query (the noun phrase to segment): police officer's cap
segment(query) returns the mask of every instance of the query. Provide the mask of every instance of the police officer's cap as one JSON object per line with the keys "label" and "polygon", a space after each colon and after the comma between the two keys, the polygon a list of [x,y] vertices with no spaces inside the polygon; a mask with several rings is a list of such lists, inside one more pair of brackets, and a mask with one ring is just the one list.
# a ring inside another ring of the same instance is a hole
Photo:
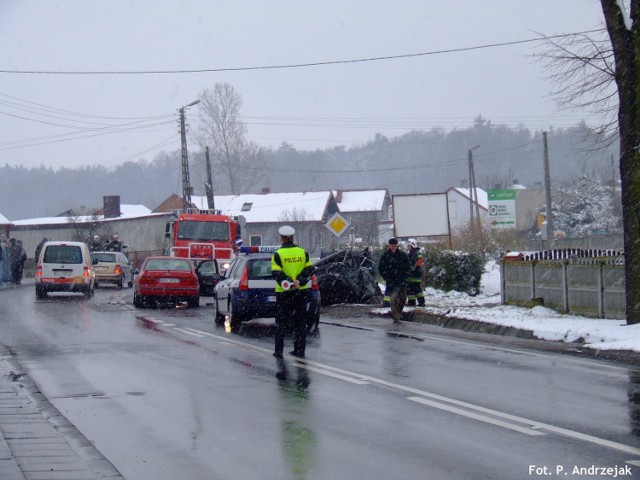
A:
{"label": "police officer's cap", "polygon": [[394,237],[393,237],[388,240],[389,245],[397,245],[398,243],[398,239]]}
{"label": "police officer's cap", "polygon": [[295,232],[294,228],[290,226],[286,225],[281,227],[280,227],[278,231],[279,235],[283,236],[284,237],[290,237],[294,236]]}

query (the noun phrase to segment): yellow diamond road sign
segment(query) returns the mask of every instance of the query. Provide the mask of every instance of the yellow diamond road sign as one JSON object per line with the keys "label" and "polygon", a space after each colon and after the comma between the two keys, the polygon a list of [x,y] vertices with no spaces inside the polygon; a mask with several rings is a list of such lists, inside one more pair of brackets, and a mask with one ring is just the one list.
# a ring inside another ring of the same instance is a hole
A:
{"label": "yellow diamond road sign", "polygon": [[349,224],[346,219],[336,212],[328,221],[325,225],[327,229],[333,233],[336,237],[340,237],[349,226]]}

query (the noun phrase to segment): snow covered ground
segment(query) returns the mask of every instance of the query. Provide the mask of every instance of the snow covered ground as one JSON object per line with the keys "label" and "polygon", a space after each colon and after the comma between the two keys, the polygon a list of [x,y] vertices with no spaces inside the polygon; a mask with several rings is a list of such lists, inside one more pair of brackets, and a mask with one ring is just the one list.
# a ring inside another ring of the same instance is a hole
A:
{"label": "snow covered ground", "polygon": [[[474,298],[464,293],[454,292],[447,293],[429,288],[425,290],[426,310],[435,314],[446,316],[447,315],[533,331],[538,338],[554,341],[574,342],[583,339],[586,347],[603,350],[627,350],[640,352],[640,324],[627,326],[624,320],[616,319],[598,319],[562,314],[548,308],[538,306],[533,309],[500,305],[499,265],[488,265],[482,280],[482,293]],[[411,308],[405,306],[405,311]],[[380,309],[381,312],[389,309]]]}

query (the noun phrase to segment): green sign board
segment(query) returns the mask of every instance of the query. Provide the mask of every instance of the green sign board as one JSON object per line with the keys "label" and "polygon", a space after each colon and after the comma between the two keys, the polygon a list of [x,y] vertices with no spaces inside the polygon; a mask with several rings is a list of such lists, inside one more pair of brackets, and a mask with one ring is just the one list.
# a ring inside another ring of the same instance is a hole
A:
{"label": "green sign board", "polygon": [[516,228],[516,210],[515,206],[516,194],[515,190],[488,190],[489,223],[493,229],[512,229]]}

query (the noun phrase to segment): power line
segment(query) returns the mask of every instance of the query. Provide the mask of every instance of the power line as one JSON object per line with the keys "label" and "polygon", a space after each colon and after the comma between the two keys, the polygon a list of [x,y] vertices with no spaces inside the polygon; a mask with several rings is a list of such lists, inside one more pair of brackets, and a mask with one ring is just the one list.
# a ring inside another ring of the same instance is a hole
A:
{"label": "power line", "polygon": [[262,70],[299,68],[358,63],[392,60],[456,53],[537,42],[550,39],[564,38],[577,35],[583,35],[602,31],[602,29],[585,31],[519,40],[457,48],[415,53],[373,57],[357,59],[324,61],[293,64],[258,66],[198,69],[174,70],[152,70],[130,71],[64,71],[42,70],[0,70],[0,73],[11,74],[33,74],[56,75],[135,75],[158,74],[181,74]]}

